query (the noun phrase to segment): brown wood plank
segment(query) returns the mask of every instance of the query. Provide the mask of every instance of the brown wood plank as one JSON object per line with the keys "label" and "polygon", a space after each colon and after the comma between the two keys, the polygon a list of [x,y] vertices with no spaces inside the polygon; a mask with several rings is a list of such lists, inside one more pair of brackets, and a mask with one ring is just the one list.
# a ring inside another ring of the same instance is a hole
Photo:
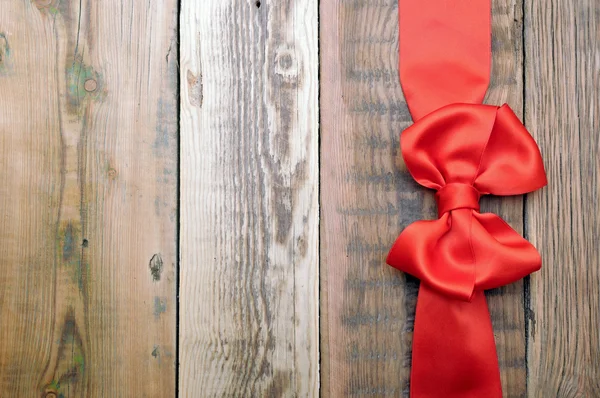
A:
{"label": "brown wood plank", "polygon": [[182,4],[181,115],[182,132],[181,173],[181,257],[180,392],[183,397],[304,397],[318,395],[318,101],[317,0],[260,1],[184,0]]}
{"label": "brown wood plank", "polygon": [[[490,86],[484,103],[496,105],[508,103],[522,121],[523,111],[523,1],[502,1],[492,0],[492,48],[493,60]],[[494,329],[504,397],[517,398],[526,396],[526,352],[524,298],[524,281],[518,282],[487,292],[487,300]],[[523,196],[513,197],[484,197],[481,203],[482,212],[486,211],[498,214],[518,232],[523,234]]]}
{"label": "brown wood plank", "polygon": [[600,217],[598,182],[600,115],[600,3],[593,0],[539,1],[526,2],[526,122],[542,149],[549,180],[549,187],[530,196],[527,201],[528,236],[540,250],[543,258],[542,271],[531,277],[531,307],[528,313],[529,370],[528,397],[600,397],[600,255],[598,246]]}
{"label": "brown wood plank", "polygon": [[417,289],[416,280],[406,281],[405,275],[385,265],[385,257],[398,232],[411,221],[434,211],[433,199],[413,183],[398,155],[399,132],[410,124],[411,120],[399,85],[397,69],[397,8],[395,1],[321,1],[320,43],[321,53],[321,303],[321,397],[361,396],[401,396],[407,394],[413,319]]}
{"label": "brown wood plank", "polygon": [[0,15],[0,395],[8,397],[62,397],[173,396],[175,388],[175,285],[177,153],[177,86],[176,45],[177,13],[175,0],[107,0],[101,4],[94,1],[37,0],[33,1],[2,1]]}
{"label": "brown wood plank", "polygon": [[[321,60],[321,273],[321,396],[408,396],[412,332],[418,282],[385,265],[385,255],[399,232],[413,220],[436,217],[434,194],[416,185],[407,172],[399,153],[399,133],[412,123],[404,101],[398,79],[397,62],[397,1],[365,1],[321,2]],[[493,5],[493,76],[486,102],[497,104],[508,102],[519,115],[522,109],[522,2],[494,0]],[[523,283],[492,291],[488,297],[497,340],[505,396],[520,397],[525,394],[525,330],[523,306]],[[523,198],[484,199],[482,208],[499,214],[520,232],[523,224]]]}

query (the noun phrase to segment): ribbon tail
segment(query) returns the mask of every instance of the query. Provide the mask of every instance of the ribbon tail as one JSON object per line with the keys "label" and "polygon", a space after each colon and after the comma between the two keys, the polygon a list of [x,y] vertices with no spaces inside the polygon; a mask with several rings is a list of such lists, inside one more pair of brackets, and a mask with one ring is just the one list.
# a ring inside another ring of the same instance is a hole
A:
{"label": "ribbon tail", "polygon": [[502,394],[498,362],[492,326],[485,296],[482,291],[475,291],[471,302],[450,299],[437,293],[422,283],[419,290],[415,321],[412,358],[411,383],[411,398],[502,398]]}

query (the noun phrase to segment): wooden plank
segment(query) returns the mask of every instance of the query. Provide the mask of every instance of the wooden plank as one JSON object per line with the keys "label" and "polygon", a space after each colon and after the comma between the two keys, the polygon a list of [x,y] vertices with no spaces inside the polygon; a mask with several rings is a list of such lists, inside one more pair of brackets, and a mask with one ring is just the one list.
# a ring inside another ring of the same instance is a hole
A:
{"label": "wooden plank", "polygon": [[[523,110],[523,1],[492,0],[492,48],[493,60],[490,86],[484,103],[496,105],[507,103],[522,120]],[[527,371],[526,366],[526,345],[524,303],[524,281],[518,282],[487,292],[488,305],[493,325],[501,374],[503,393],[505,398],[520,398],[525,396]],[[484,197],[481,203],[482,212],[491,212],[499,215],[518,232],[523,234],[524,217],[523,212],[524,204],[523,195],[513,197]]]}
{"label": "wooden plank", "polygon": [[177,142],[176,0],[138,1],[134,0],[80,1],[39,0],[2,2],[0,14],[0,395],[9,397],[172,396],[175,390],[176,228]]}
{"label": "wooden plank", "polygon": [[418,287],[414,279],[407,281],[405,275],[385,265],[385,257],[398,232],[411,221],[434,209],[433,198],[428,196],[412,182],[399,156],[399,132],[412,123],[399,85],[397,67],[397,6],[394,0],[384,1],[321,1],[322,21],[320,25],[321,75],[321,297],[322,397],[363,396],[401,396],[407,394],[414,309]]}
{"label": "wooden plank", "polygon": [[181,19],[181,124],[182,128],[181,175],[181,255],[180,392],[183,397],[255,397],[316,396],[318,392],[318,108],[317,0],[259,1],[183,0]]}
{"label": "wooden plank", "polygon": [[528,312],[529,372],[528,396],[533,397],[600,397],[600,268],[600,254],[598,249],[600,214],[598,191],[600,108],[598,93],[600,86],[600,4],[593,0],[541,1],[526,2],[526,123],[538,141],[544,157],[549,180],[547,188],[530,196],[527,202],[527,220],[530,239],[540,249],[543,260],[542,271],[531,277],[531,304]]}
{"label": "wooden plank", "polygon": [[[413,322],[419,282],[385,265],[385,256],[399,232],[413,220],[434,218],[437,214],[433,194],[415,184],[408,173],[399,153],[399,133],[412,123],[404,101],[398,79],[397,60],[397,0],[321,2],[321,15],[327,16],[321,23],[321,170],[322,193],[321,236],[321,298],[322,396],[408,396]],[[493,0],[493,76],[486,102],[498,104],[508,102],[519,115],[522,108],[522,3],[503,0]],[[497,341],[505,396],[520,397],[525,393],[525,344],[523,302],[523,282],[491,292],[488,297]],[[482,208],[499,214],[520,232],[523,221],[523,198],[484,199]]]}

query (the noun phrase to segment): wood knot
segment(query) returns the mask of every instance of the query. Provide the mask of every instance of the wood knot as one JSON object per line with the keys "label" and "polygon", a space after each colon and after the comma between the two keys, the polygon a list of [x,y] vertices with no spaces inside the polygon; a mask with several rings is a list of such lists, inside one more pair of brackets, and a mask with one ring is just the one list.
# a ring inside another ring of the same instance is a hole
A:
{"label": "wood knot", "polygon": [[187,72],[188,94],[188,98],[191,105],[200,108],[202,107],[203,99],[203,90],[202,73],[196,75],[189,70]]}
{"label": "wood knot", "polygon": [[84,83],[84,89],[88,92],[94,92],[97,88],[97,81],[93,79],[89,78],[91,79],[87,79]]}
{"label": "wood knot", "polygon": [[149,268],[152,276],[153,281],[156,282],[160,281],[162,272],[163,272],[163,266],[164,264],[160,253],[155,253],[150,260],[149,264]]}
{"label": "wood knot", "polygon": [[279,58],[279,66],[280,66],[282,70],[288,70],[292,67],[293,63],[293,60],[290,54],[286,53]]}
{"label": "wood knot", "polygon": [[274,64],[274,73],[282,78],[285,82],[289,83],[296,82],[298,79],[300,71],[300,64],[298,59],[291,48],[286,48],[278,51],[275,57]]}
{"label": "wood knot", "polygon": [[44,10],[48,11],[52,14],[54,14],[58,11],[53,7],[53,4],[55,0],[34,0],[32,1],[35,5],[40,11]]}
{"label": "wood knot", "polygon": [[117,170],[111,167],[111,168],[108,169],[108,175],[109,179],[114,179],[116,178],[118,174]]}
{"label": "wood knot", "polygon": [[73,61],[66,71],[68,107],[67,110],[73,114],[78,114],[81,107],[85,104],[87,99],[91,99],[95,100],[99,99],[102,92],[102,78],[96,73],[92,67],[85,64],[81,55],[76,55]]}
{"label": "wood knot", "polygon": [[5,34],[4,33],[0,33],[0,72],[7,67],[8,63],[8,59],[10,56],[10,50],[9,46],[8,41]]}
{"label": "wood knot", "polygon": [[57,396],[55,392],[48,392],[43,396],[46,398],[57,398]]}

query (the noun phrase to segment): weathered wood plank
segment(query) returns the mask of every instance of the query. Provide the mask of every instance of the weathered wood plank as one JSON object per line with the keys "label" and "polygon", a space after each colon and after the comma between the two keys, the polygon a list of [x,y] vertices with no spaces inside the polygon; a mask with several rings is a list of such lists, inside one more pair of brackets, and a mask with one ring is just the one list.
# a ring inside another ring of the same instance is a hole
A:
{"label": "weathered wood plank", "polygon": [[320,25],[321,70],[321,188],[321,344],[322,349],[321,371],[321,397],[364,396],[401,396],[407,392],[410,361],[410,350],[417,286],[414,279],[407,282],[405,275],[385,265],[387,251],[400,230],[426,211],[433,212],[433,200],[411,180],[401,160],[395,163],[399,150],[399,132],[410,124],[411,120],[399,85],[397,67],[397,6],[395,0],[380,1],[321,1],[322,21]]}
{"label": "weathered wood plank", "polygon": [[549,179],[549,187],[531,195],[527,202],[528,236],[541,251],[543,260],[542,271],[531,277],[528,337],[529,347],[528,363],[529,373],[528,396],[533,397],[600,397],[600,256],[598,242],[600,238],[600,209],[598,199],[600,108],[600,4],[595,0],[540,1],[526,2],[526,122],[541,147]]}
{"label": "weathered wood plank", "polygon": [[253,397],[316,396],[318,392],[318,102],[317,0],[261,1],[183,0],[181,19],[181,76],[182,80],[181,107],[182,144],[181,159],[181,257],[180,392],[183,397]]}
{"label": "weathered wood plank", "polygon": [[[508,103],[522,121],[523,111],[523,0],[492,0],[492,50],[493,58],[490,87],[484,103],[496,105]],[[524,281],[518,282],[487,292],[487,300],[494,329],[504,397],[511,398],[520,398],[525,396],[527,371],[526,366],[526,349],[524,299]],[[522,196],[514,197],[484,197],[481,203],[482,210],[498,214],[518,232],[523,233],[524,216],[523,215],[524,201]]]}
{"label": "weathered wood plank", "polygon": [[[399,133],[412,123],[404,101],[398,79],[397,60],[397,0],[321,2],[321,39],[321,186],[321,298],[322,396],[408,396],[412,335],[418,282],[385,265],[385,256],[398,233],[413,220],[436,217],[434,194],[416,185],[407,172],[399,152]],[[508,102],[519,115],[522,108],[522,2],[494,0],[493,5],[493,76],[486,102],[498,104]],[[493,292],[488,297],[497,340],[505,394],[511,398],[525,395],[525,344],[522,282]],[[523,222],[523,198],[485,199],[482,208],[499,214],[520,232]]]}
{"label": "weathered wood plank", "polygon": [[177,84],[176,47],[177,13],[175,0],[109,0],[100,5],[92,0],[77,1],[39,0],[35,1],[2,1],[0,16],[0,395],[9,397],[172,396],[175,390],[175,285],[177,153]]}

